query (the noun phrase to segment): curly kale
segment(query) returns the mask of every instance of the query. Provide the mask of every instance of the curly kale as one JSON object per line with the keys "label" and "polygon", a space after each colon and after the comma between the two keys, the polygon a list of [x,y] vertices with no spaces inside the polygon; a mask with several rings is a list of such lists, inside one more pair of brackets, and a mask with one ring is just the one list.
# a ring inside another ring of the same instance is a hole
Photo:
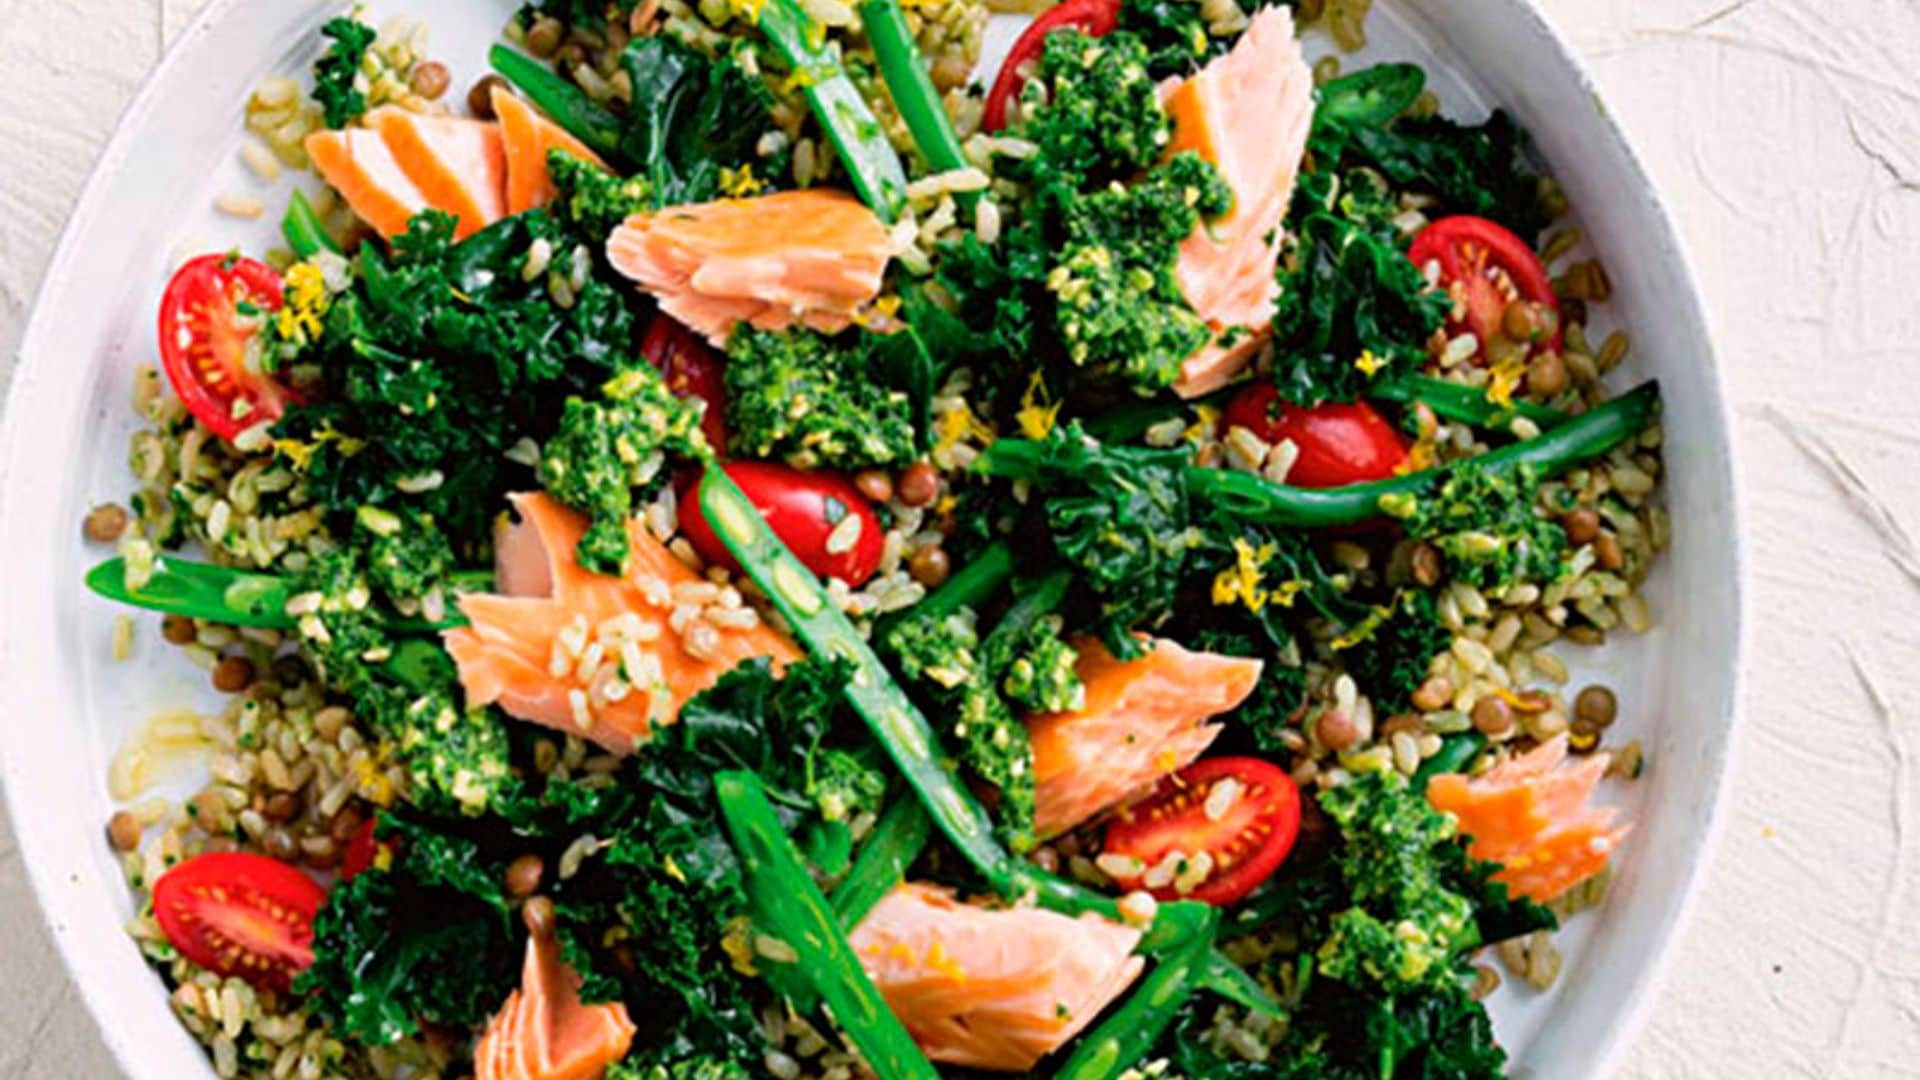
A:
{"label": "curly kale", "polygon": [[919,440],[914,397],[894,384],[888,357],[892,336],[856,331],[832,337],[805,330],[764,331],[742,326],[730,336],[725,374],[728,424],[735,453],[755,458],[780,458],[797,468],[829,467],[847,469],[906,463],[915,457]]}
{"label": "curly kale", "polygon": [[753,1074],[745,1067],[734,1061],[716,1058],[703,1054],[696,1057],[677,1057],[669,1061],[650,1061],[644,1052],[609,1067],[604,1075],[604,1080],[752,1080]]}
{"label": "curly kale", "polygon": [[1197,70],[1209,60],[1229,49],[1238,35],[1216,36],[1210,32],[1202,5],[1188,0],[1123,0],[1120,6],[1117,28],[1140,39],[1147,47],[1147,71],[1156,82],[1171,77],[1183,77]]}
{"label": "curly kale", "polygon": [[1374,611],[1359,627],[1351,628],[1339,641],[1349,642],[1342,651],[1343,664],[1359,686],[1371,698],[1375,709],[1389,714],[1408,709],[1411,694],[1426,680],[1432,658],[1450,648],[1453,635],[1440,618],[1430,593],[1409,589]]}
{"label": "curly kale", "polygon": [[1566,533],[1538,507],[1538,475],[1532,468],[1488,469],[1469,460],[1450,470],[1431,492],[1417,497],[1403,519],[1409,535],[1434,545],[1445,557],[1451,577],[1494,592],[1525,582],[1544,584],[1560,580],[1568,570]]}
{"label": "curly kale", "polygon": [[1185,642],[1188,648],[1230,656],[1263,660],[1261,675],[1251,694],[1223,719],[1243,729],[1257,750],[1275,754],[1290,752],[1281,734],[1289,729],[1289,720],[1307,698],[1306,674],[1295,649],[1290,647],[1284,655],[1253,633],[1208,625],[1193,633]]}
{"label": "curly kale", "polygon": [[557,500],[592,517],[575,555],[582,567],[605,573],[620,573],[630,550],[626,527],[637,503],[665,483],[665,465],[669,454],[700,458],[709,455],[697,406],[672,394],[658,370],[643,362],[630,365],[605,384],[598,400],[567,399],[556,431],[542,448],[539,469],[540,482]]}
{"label": "curly kale", "polygon": [[776,127],[771,117],[773,95],[760,75],[729,55],[709,56],[668,33],[634,38],[621,53],[621,64],[632,85],[631,103],[623,110],[620,155],[647,181],[652,199],[661,207],[758,192],[786,171],[785,153],[762,157],[756,151],[761,138]]}
{"label": "curly kale", "polygon": [[332,41],[326,52],[315,64],[313,98],[321,106],[326,127],[341,129],[366,111],[368,103],[364,94],[356,85],[365,56],[376,40],[377,29],[347,16],[339,16],[322,25],[321,34]]}
{"label": "curly kale", "polygon": [[273,431],[277,451],[296,470],[337,533],[360,507],[411,508],[432,516],[464,559],[484,558],[500,499],[532,483],[523,440],[538,444],[551,435],[569,396],[587,396],[638,355],[639,321],[628,307],[630,291],[589,273],[563,298],[539,275],[527,281],[526,266],[542,249],[550,266],[592,265],[592,247],[542,210],[510,217],[456,243],[454,218],[433,210],[416,217],[388,254],[380,244],[362,246],[350,282],[326,310],[322,332],[299,350],[296,362],[317,368],[323,385],[310,404],[292,406]]}

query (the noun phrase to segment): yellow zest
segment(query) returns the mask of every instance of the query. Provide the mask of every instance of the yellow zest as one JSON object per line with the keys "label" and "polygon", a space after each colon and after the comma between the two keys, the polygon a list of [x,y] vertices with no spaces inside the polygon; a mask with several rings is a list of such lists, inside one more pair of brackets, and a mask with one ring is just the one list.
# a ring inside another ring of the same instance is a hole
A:
{"label": "yellow zest", "polygon": [[376,846],[371,865],[375,870],[386,871],[391,869],[394,856],[392,844],[381,844]]}
{"label": "yellow zest", "polygon": [[730,0],[728,8],[731,13],[749,22],[757,23],[767,0]]}
{"label": "yellow zest", "polygon": [[322,330],[322,319],[330,308],[331,296],[327,289],[324,274],[312,263],[300,262],[289,268],[284,279],[284,304],[275,315],[276,328],[282,338],[291,341],[308,342],[318,337]]}
{"label": "yellow zest", "polygon": [[1392,615],[1394,605],[1380,605],[1372,608],[1367,617],[1346,632],[1333,639],[1329,646],[1336,651],[1343,651],[1368,639]]}
{"label": "yellow zest", "polygon": [[1045,438],[1055,425],[1061,403],[1053,400],[1048,392],[1042,374],[1035,370],[1021,399],[1021,407],[1016,416],[1016,421],[1023,435],[1028,439],[1037,440]]}
{"label": "yellow zest", "polygon": [[684,884],[688,880],[682,870],[677,864],[670,854],[663,859],[663,869],[666,874],[675,880]]}
{"label": "yellow zest", "polygon": [[1486,396],[1488,400],[1502,407],[1511,407],[1513,403],[1513,394],[1524,375],[1525,368],[1522,360],[1516,357],[1508,357],[1496,362],[1490,370],[1490,379],[1486,392]]}
{"label": "yellow zest", "polygon": [[1180,761],[1179,757],[1173,749],[1163,749],[1155,756],[1155,763],[1158,770],[1167,773],[1172,773],[1179,767]]}
{"label": "yellow zest", "polygon": [[1217,428],[1221,410],[1214,406],[1202,404],[1194,407],[1195,421],[1183,433],[1184,439],[1194,442],[1201,442],[1210,436]]}
{"label": "yellow zest", "polygon": [[1365,349],[1355,361],[1354,366],[1370,379],[1390,362],[1385,358],[1379,357],[1369,349]]}
{"label": "yellow zest", "polygon": [[1437,453],[1433,444],[1425,441],[1418,441],[1410,448],[1407,455],[1394,469],[1394,475],[1405,475],[1426,470],[1437,464]]}
{"label": "yellow zest", "polygon": [[947,953],[940,941],[935,941],[928,950],[925,961],[927,967],[955,981],[966,981],[967,975],[956,959]]}
{"label": "yellow zest", "polygon": [[1257,549],[1243,538],[1236,538],[1233,542],[1236,557],[1235,566],[1219,571],[1213,584],[1212,597],[1215,605],[1223,606],[1241,602],[1249,611],[1257,613],[1263,609],[1269,600],[1269,592],[1262,584],[1264,564],[1277,553],[1277,546],[1271,541],[1264,543]]}
{"label": "yellow zest", "polygon": [[727,196],[733,198],[747,198],[760,194],[765,186],[764,182],[754,175],[751,163],[739,167],[723,166],[720,171],[718,182],[722,192]]}
{"label": "yellow zest", "polygon": [[751,941],[752,931],[750,920],[743,914],[729,921],[723,933],[721,944],[734,970],[749,977],[756,977],[758,973],[753,962],[754,952]]}
{"label": "yellow zest", "polygon": [[966,403],[962,402],[940,416],[936,423],[937,433],[936,449],[941,452],[949,449],[963,441],[970,440],[986,445],[995,440],[994,430],[980,420]]}

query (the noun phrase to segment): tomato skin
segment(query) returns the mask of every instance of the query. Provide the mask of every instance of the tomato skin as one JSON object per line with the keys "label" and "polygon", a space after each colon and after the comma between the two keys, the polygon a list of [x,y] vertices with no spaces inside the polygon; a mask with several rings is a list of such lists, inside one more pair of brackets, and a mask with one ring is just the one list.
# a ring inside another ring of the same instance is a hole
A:
{"label": "tomato skin", "polygon": [[1410,453],[1402,435],[1366,401],[1347,403],[1327,402],[1307,409],[1283,400],[1272,383],[1258,383],[1241,390],[1223,411],[1218,428],[1223,435],[1234,426],[1245,427],[1272,445],[1285,439],[1292,440],[1299,453],[1286,478],[1287,485],[1308,488],[1331,488],[1392,477]]}
{"label": "tomato skin", "polygon": [[1456,284],[1465,290],[1466,306],[1464,323],[1450,321],[1450,330],[1472,330],[1483,344],[1501,336],[1501,321],[1507,304],[1514,299],[1524,299],[1555,312],[1554,331],[1534,347],[1558,352],[1562,344],[1559,316],[1559,302],[1546,268],[1527,241],[1498,223],[1474,215],[1456,215],[1432,221],[1414,238],[1407,255],[1419,268],[1437,260],[1441,269],[1440,283],[1452,289]]}
{"label": "tomato skin", "polygon": [[1018,69],[1041,56],[1047,36],[1056,29],[1074,28],[1094,37],[1104,36],[1116,28],[1121,6],[1120,0],[1065,0],[1037,17],[1014,42],[985,100],[981,125],[983,132],[996,132],[1005,126],[1008,106],[1018,97],[1028,79]]}
{"label": "tomato skin", "polygon": [[[1195,890],[1182,895],[1171,884],[1147,890],[1160,900],[1194,900],[1221,906],[1236,902],[1274,874],[1292,850],[1300,828],[1301,802],[1297,787],[1285,771],[1265,760],[1249,757],[1220,757],[1200,760],[1161,781],[1150,794],[1127,806],[1107,829],[1102,853],[1137,858],[1149,869],[1174,850],[1195,856],[1204,850],[1216,860],[1216,868]],[[1208,820],[1203,804],[1216,783],[1229,778],[1239,781],[1243,790],[1219,821]],[[1140,886],[1139,879],[1115,881],[1126,890]]]}
{"label": "tomato skin", "polygon": [[[230,441],[242,431],[264,420],[278,419],[294,396],[291,390],[270,375],[245,370],[246,345],[256,329],[234,325],[238,302],[244,301],[267,313],[278,311],[285,300],[281,275],[259,261],[232,255],[212,254],[196,257],[180,267],[166,287],[159,310],[159,344],[165,370],[178,396],[195,418],[215,434]],[[244,420],[233,417],[233,404],[243,397],[253,408]]]}
{"label": "tomato skin", "polygon": [[189,960],[218,974],[237,976],[256,985],[286,991],[294,976],[312,963],[313,922],[325,894],[321,887],[297,868],[264,855],[238,852],[200,854],[174,866],[155,882],[152,894],[155,916],[167,938]]}
{"label": "tomato skin", "polygon": [[346,882],[372,866],[380,847],[375,837],[375,822],[370,817],[358,827],[344,846],[339,867],[339,879]]}
{"label": "tomato skin", "polygon": [[[853,588],[861,587],[877,569],[883,549],[883,531],[873,506],[843,475],[826,471],[802,471],[776,463],[737,461],[723,465],[725,472],[743,491],[766,520],[770,528],[805,566],[819,576],[837,578]],[[682,488],[680,528],[705,561],[737,571],[739,566],[699,509],[696,489]],[[852,550],[835,554],[827,550],[827,539],[844,514],[857,515],[863,524]]]}
{"label": "tomato skin", "polygon": [[699,399],[706,404],[700,427],[716,453],[724,455],[728,444],[728,431],[725,420],[727,396],[724,378],[725,359],[710,344],[678,321],[662,313],[655,316],[643,336],[641,350],[646,359],[663,374],[671,392],[679,397]]}

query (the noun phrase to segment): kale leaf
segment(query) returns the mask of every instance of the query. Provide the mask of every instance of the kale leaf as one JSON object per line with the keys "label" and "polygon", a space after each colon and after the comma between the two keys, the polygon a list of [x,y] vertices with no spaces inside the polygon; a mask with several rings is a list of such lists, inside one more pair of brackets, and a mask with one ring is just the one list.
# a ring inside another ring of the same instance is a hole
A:
{"label": "kale leaf", "polygon": [[846,469],[903,464],[914,458],[926,425],[915,426],[919,405],[912,393],[894,383],[893,350],[918,348],[917,339],[858,330],[831,337],[801,328],[777,333],[742,326],[731,335],[725,369],[728,426],[734,453],[755,458],[778,458],[801,470],[822,467]]}
{"label": "kale leaf", "polygon": [[365,55],[375,42],[377,35],[375,28],[347,16],[339,16],[322,25],[321,34],[332,41],[326,52],[315,64],[313,97],[321,106],[326,127],[341,129],[366,111],[368,104],[365,96],[356,85]]}
{"label": "kale leaf", "polygon": [[[762,159],[754,152],[761,137],[774,127],[771,118],[772,95],[762,80],[729,56],[708,57],[672,35],[660,34],[632,39],[620,58],[632,85],[631,103],[624,112],[620,151],[646,181],[655,206],[707,201],[721,195],[747,194],[759,188],[764,179],[783,175],[783,161],[777,156]],[[762,178],[749,177],[755,162],[762,166]]]}
{"label": "kale leaf", "polygon": [[1407,710],[1411,694],[1426,680],[1432,658],[1450,647],[1454,635],[1441,621],[1430,593],[1419,590],[1406,590],[1371,613],[1360,625],[1350,628],[1340,640],[1347,643],[1342,655],[1347,671],[1370,697],[1377,712],[1391,714]]}

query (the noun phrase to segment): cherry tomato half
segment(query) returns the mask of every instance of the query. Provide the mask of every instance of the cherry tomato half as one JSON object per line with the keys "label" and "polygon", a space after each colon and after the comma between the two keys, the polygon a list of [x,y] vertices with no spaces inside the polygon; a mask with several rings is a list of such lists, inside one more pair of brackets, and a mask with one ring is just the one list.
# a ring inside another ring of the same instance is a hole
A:
{"label": "cherry tomato half", "polygon": [[172,867],[155,882],[152,896],[155,916],[168,940],[193,963],[219,974],[237,976],[252,984],[286,990],[293,977],[312,963],[313,922],[325,893],[320,886],[294,866],[260,854],[229,852],[201,854]]}
{"label": "cherry tomato half", "polygon": [[339,868],[340,880],[349,880],[372,866],[380,846],[374,835],[375,823],[370,817],[357,828],[343,848]]}
{"label": "cherry tomato half", "polygon": [[[764,517],[772,530],[802,563],[817,575],[834,577],[857,589],[876,571],[883,549],[883,531],[873,506],[845,477],[829,471],[801,471],[781,464],[739,461],[724,465],[725,472],[738,485]],[[690,486],[681,489],[680,528],[705,561],[737,570],[739,566],[704,517],[698,505],[697,492]],[[849,515],[859,520],[858,532],[847,551],[829,552],[829,538]]]}
{"label": "cherry tomato half", "polygon": [[[1223,757],[1201,760],[1160,781],[1152,793],[1125,808],[1107,830],[1103,853],[1131,857],[1150,870],[1176,852],[1190,859],[1204,852],[1214,861],[1211,871],[1192,889],[1184,894],[1171,884],[1147,890],[1159,900],[1190,899],[1223,906],[1237,901],[1275,873],[1290,852],[1299,831],[1301,811],[1298,789],[1286,772],[1265,760],[1248,757]],[[1218,785],[1231,779],[1240,788],[1217,821],[1208,815],[1205,804]],[[1140,887],[1142,877],[1115,881],[1125,889]]]}
{"label": "cherry tomato half", "polygon": [[1095,37],[1105,36],[1116,27],[1120,11],[1120,0],[1065,0],[1034,19],[1012,45],[985,100],[981,122],[982,130],[991,133],[1005,127],[1007,108],[1018,97],[1029,76],[1022,68],[1037,61],[1044,48],[1046,37],[1056,29],[1073,28]]}
{"label": "cherry tomato half", "polygon": [[1226,407],[1218,424],[1223,435],[1234,426],[1245,427],[1272,445],[1290,439],[1299,453],[1285,480],[1289,485],[1310,488],[1336,487],[1391,477],[1409,455],[1404,439],[1385,418],[1363,400],[1348,404],[1329,402],[1307,409],[1282,400],[1273,383],[1258,383],[1241,390]]}
{"label": "cherry tomato half", "polygon": [[[1419,267],[1438,261],[1441,283],[1465,313],[1462,321],[1449,320],[1449,332],[1472,331],[1482,343],[1483,353],[1497,341],[1556,351],[1562,346],[1559,303],[1544,265],[1526,241],[1500,224],[1477,216],[1461,215],[1439,219],[1426,226],[1413,240],[1407,255]],[[1518,299],[1552,312],[1551,329],[1543,328],[1536,317],[1534,330],[1525,342],[1516,341],[1505,329],[1507,308]]]}
{"label": "cherry tomato half", "polygon": [[728,434],[725,418],[727,396],[724,379],[724,359],[705,340],[676,320],[664,314],[654,316],[643,337],[641,351],[648,361],[663,373],[669,389],[677,396],[695,398],[706,403],[701,425],[710,445],[720,454],[726,453]]}
{"label": "cherry tomato half", "polygon": [[[284,297],[281,276],[265,264],[240,256],[212,254],[191,259],[177,271],[163,294],[159,314],[159,343],[164,367],[175,390],[192,415],[217,435],[228,440],[263,420],[277,419],[295,395],[269,373],[248,370],[247,345],[264,315],[280,310]],[[236,406],[244,400],[246,408],[236,417]]]}

